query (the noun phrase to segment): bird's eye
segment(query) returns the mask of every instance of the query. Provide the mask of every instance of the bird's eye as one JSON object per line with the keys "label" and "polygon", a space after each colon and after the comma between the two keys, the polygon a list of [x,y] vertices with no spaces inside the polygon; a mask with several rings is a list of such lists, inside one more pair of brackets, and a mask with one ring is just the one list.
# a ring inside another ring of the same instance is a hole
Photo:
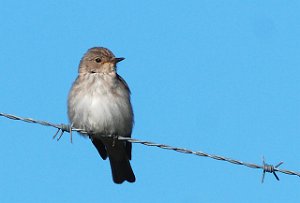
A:
{"label": "bird's eye", "polygon": [[98,63],[102,62],[101,61],[101,57],[100,59],[99,57],[94,60]]}

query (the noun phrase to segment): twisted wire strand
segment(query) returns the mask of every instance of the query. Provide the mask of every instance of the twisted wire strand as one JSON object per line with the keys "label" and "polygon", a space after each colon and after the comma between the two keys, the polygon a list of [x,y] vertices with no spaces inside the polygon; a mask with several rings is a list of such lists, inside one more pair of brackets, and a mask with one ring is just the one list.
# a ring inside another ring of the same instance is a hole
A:
{"label": "twisted wire strand", "polygon": [[[148,141],[145,141],[127,137],[117,136],[116,139],[127,141],[133,143],[137,143],[142,144],[146,146],[157,147],[163,149],[170,150],[181,153],[188,154],[192,154],[197,156],[206,157],[216,160],[228,162],[232,164],[239,165],[255,169],[263,169],[262,182],[263,183],[266,172],[273,173],[276,179],[279,180],[278,176],[275,173],[278,172],[289,175],[292,175],[300,177],[300,172],[277,168],[284,162],[281,162],[274,166],[266,163],[264,157],[262,166],[257,164],[249,163],[234,159],[218,155],[211,154],[200,151],[195,151],[183,148],[168,146],[170,145],[161,144]],[[58,141],[65,131],[71,134],[71,143],[72,141],[72,130],[84,134],[89,134],[83,129],[79,129],[71,127],[73,126],[62,124],[54,124],[50,122],[32,119],[33,118],[26,118],[10,114],[2,113],[0,111],[0,116],[8,118],[8,119],[17,120],[29,123],[38,124],[52,127],[57,128],[57,131],[53,137],[54,139],[61,130],[61,134],[57,139]],[[112,137],[111,135],[106,137]]]}

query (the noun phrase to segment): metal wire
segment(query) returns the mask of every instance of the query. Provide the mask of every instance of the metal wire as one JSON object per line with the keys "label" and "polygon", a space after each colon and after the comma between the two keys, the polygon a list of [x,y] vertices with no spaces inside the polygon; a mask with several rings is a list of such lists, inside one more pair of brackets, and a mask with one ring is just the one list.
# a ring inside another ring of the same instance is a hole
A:
{"label": "metal wire", "polygon": [[[133,143],[137,143],[153,147],[157,147],[162,149],[171,150],[176,152],[188,154],[192,154],[197,156],[206,157],[217,160],[221,161],[225,161],[233,164],[240,165],[255,169],[262,169],[263,173],[262,178],[262,183],[264,182],[265,172],[272,173],[279,182],[279,179],[276,173],[277,172],[283,173],[289,175],[294,175],[300,177],[300,172],[293,171],[284,169],[277,168],[284,162],[281,162],[274,166],[266,163],[264,157],[262,165],[255,164],[253,163],[249,163],[230,158],[218,155],[209,154],[201,151],[195,151],[183,148],[169,146],[169,145],[155,143],[126,137],[118,136],[117,139],[127,141]],[[76,131],[83,134],[91,134],[87,132],[83,129],[77,129],[72,127],[72,125],[59,124],[55,124],[45,121],[36,120],[31,118],[26,118],[10,114],[2,113],[0,111],[0,116],[5,117],[9,119],[15,120],[19,120],[24,122],[38,124],[52,127],[57,128],[57,131],[53,137],[54,138],[61,132],[60,136],[56,139],[59,140],[65,131],[71,134],[70,138],[72,143],[72,131]],[[112,137],[111,135],[106,137]]]}

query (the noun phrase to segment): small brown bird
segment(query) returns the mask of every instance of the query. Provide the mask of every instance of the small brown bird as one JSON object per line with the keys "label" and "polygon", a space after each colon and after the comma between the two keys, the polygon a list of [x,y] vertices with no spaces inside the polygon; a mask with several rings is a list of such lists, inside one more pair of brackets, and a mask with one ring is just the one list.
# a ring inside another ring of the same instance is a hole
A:
{"label": "small brown bird", "polygon": [[[128,86],[124,80],[117,73],[117,69],[116,64],[125,58],[116,58],[109,49],[101,47],[95,47],[88,50],[81,60],[79,66],[79,74],[69,93],[68,102],[68,113],[69,119],[73,127],[83,129],[88,132],[93,132],[88,135],[104,161],[108,157],[110,161],[112,174],[114,182],[119,184],[125,181],[131,182],[135,182],[135,176],[130,164],[132,146],[131,142],[121,141],[111,137],[103,137],[108,135],[113,136],[118,136],[131,137],[134,120],[133,112],[130,99],[130,91]],[[83,134],[81,135],[88,136]]]}

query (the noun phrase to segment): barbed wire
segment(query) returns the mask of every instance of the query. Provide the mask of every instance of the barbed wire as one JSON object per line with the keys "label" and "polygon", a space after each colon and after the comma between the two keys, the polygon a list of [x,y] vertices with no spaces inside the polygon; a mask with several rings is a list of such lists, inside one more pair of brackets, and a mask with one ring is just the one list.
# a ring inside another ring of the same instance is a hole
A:
{"label": "barbed wire", "polygon": [[[192,154],[197,156],[206,157],[216,160],[228,162],[232,164],[239,165],[255,169],[262,169],[263,172],[261,182],[264,182],[265,173],[272,173],[279,182],[279,178],[275,172],[279,172],[284,174],[297,176],[300,177],[300,172],[293,171],[284,169],[277,168],[284,163],[281,162],[274,166],[266,163],[264,156],[262,165],[251,163],[245,162],[238,160],[218,155],[211,154],[200,151],[195,151],[184,148],[174,147],[168,145],[156,143],[148,141],[145,141],[127,137],[117,136],[109,136],[109,135],[105,137],[113,137],[119,140],[127,141],[133,143],[137,143],[142,144],[146,146],[157,147],[163,149],[170,150],[181,153],[188,154]],[[0,116],[8,118],[8,119],[17,120],[29,123],[38,124],[51,127],[57,128],[57,131],[53,137],[54,138],[61,132],[60,136],[56,139],[59,140],[62,136],[64,132],[70,133],[70,138],[72,143],[72,130],[84,134],[90,134],[83,129],[74,128],[70,125],[62,124],[54,124],[50,122],[32,119],[33,118],[26,118],[10,114],[2,113],[0,111]]]}

